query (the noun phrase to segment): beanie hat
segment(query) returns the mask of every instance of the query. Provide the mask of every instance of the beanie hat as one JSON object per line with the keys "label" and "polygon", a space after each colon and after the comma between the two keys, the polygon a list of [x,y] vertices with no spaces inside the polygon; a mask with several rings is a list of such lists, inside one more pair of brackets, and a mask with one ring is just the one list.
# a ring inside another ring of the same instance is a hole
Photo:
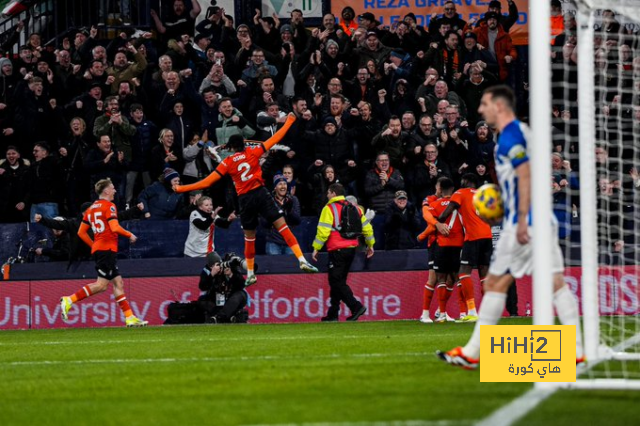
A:
{"label": "beanie hat", "polygon": [[218,254],[214,251],[215,252],[208,253],[206,257],[207,261],[207,265],[210,269],[212,267],[217,263],[221,263],[222,259],[219,254]]}
{"label": "beanie hat", "polygon": [[339,47],[338,43],[334,40],[330,39],[326,42],[325,50],[328,51],[328,48],[333,45],[336,45],[334,46]]}
{"label": "beanie hat", "polygon": [[487,125],[486,121],[479,121],[476,125],[475,129],[476,131],[481,127],[488,127],[488,123]]}
{"label": "beanie hat", "polygon": [[394,49],[390,54],[391,57],[395,57],[400,59],[404,59],[406,55],[406,53],[404,50],[400,49]]}
{"label": "beanie hat", "polygon": [[323,127],[327,125],[328,124],[332,124],[337,127],[337,123],[334,117],[332,116],[328,116],[324,118],[323,123]]}
{"label": "beanie hat", "polygon": [[283,174],[280,173],[282,172],[278,172],[274,177],[273,179],[273,183],[274,187],[278,185],[280,182],[284,182],[287,183],[287,181]]}
{"label": "beanie hat", "polygon": [[291,25],[287,24],[280,26],[280,34],[282,34],[286,32],[293,34],[293,30]]}
{"label": "beanie hat", "polygon": [[164,181],[168,183],[170,183],[172,179],[177,178],[181,177],[180,176],[178,172],[171,168],[165,168],[164,171]]}
{"label": "beanie hat", "polygon": [[413,19],[413,20],[417,22],[416,15],[412,12],[411,12],[407,14],[406,13],[405,18],[409,17]]}
{"label": "beanie hat", "polygon": [[5,57],[1,58],[0,59],[0,69],[6,65],[10,65],[13,70],[13,65],[10,59],[8,58],[3,58]]}

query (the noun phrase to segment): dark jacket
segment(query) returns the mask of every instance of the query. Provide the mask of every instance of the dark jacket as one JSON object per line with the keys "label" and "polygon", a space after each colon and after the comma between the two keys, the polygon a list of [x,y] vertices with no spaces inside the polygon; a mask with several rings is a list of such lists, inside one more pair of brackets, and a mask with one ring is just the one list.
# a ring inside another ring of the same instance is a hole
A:
{"label": "dark jacket", "polygon": [[417,236],[421,230],[420,217],[414,205],[409,201],[404,210],[400,210],[395,201],[391,201],[388,205],[385,211],[385,223],[384,227],[385,237],[385,250],[401,250],[414,248],[417,244]]}
{"label": "dark jacket", "polygon": [[0,208],[1,222],[8,223],[19,222],[28,220],[28,214],[29,210],[25,207],[22,211],[18,211],[15,207],[19,202],[24,202],[27,185],[26,176],[29,170],[29,167],[22,158],[17,161],[19,165],[16,169],[12,169],[7,161],[1,164],[0,168],[5,171],[0,175]]}
{"label": "dark jacket", "polygon": [[107,154],[95,147],[94,149],[90,150],[85,158],[84,163],[85,171],[90,174],[90,186],[92,189],[98,181],[105,178],[110,178],[116,188],[118,188],[124,177],[126,162],[119,162],[117,152],[114,148],[114,154],[106,164],[104,161]]}
{"label": "dark jacket", "polygon": [[33,162],[30,167],[26,177],[28,182],[27,187],[27,192],[25,196],[25,204],[53,203],[57,203],[61,200],[62,174],[56,160],[52,156],[48,156],[39,161]]}
{"label": "dark jacket", "polygon": [[437,183],[437,179],[444,176],[451,178],[452,176],[450,168],[446,163],[439,159],[435,163],[438,170],[436,177],[431,177],[428,166],[423,162],[419,163],[414,169],[414,178],[412,191],[414,196],[414,203],[420,203],[429,195],[435,194],[435,184]]}
{"label": "dark jacket", "polygon": [[144,118],[141,123],[137,123],[132,118],[131,123],[136,129],[136,133],[131,138],[132,160],[129,166],[130,170],[141,172],[142,171],[148,171],[150,168],[150,159],[152,149],[157,142],[159,130],[153,122]]}
{"label": "dark jacket", "polygon": [[143,214],[150,213],[150,220],[169,220],[184,216],[189,213],[189,209],[185,202],[185,198],[183,194],[176,193],[169,187],[165,184],[160,182],[155,182],[143,190],[137,201],[144,203]]}
{"label": "dark jacket", "polygon": [[391,172],[388,182],[383,186],[380,180],[378,169],[372,169],[365,175],[365,194],[369,200],[368,205],[369,207],[379,214],[384,213],[387,206],[395,197],[395,192],[404,188],[404,180],[402,175],[399,170],[390,170]]}

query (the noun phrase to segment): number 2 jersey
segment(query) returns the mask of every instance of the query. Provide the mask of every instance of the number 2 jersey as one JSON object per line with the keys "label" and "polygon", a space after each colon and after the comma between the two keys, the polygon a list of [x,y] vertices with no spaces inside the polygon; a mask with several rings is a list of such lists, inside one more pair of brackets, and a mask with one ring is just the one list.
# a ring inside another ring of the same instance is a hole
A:
{"label": "number 2 jersey", "polygon": [[237,195],[240,196],[249,192],[254,189],[264,186],[264,181],[262,177],[262,170],[259,162],[260,158],[266,151],[264,145],[260,144],[259,146],[251,147],[246,147],[242,152],[238,152],[224,159],[215,170],[221,175],[230,174],[236,189]]}
{"label": "number 2 jersey", "polygon": [[[86,211],[83,217],[82,224],[91,227],[94,237],[91,254],[97,251],[110,251],[118,253],[118,234],[129,238],[132,234],[124,229],[117,223],[117,210],[115,204],[107,200],[99,199],[92,204]],[[111,221],[115,221],[113,228],[111,225]],[[84,231],[82,225],[79,233]]]}

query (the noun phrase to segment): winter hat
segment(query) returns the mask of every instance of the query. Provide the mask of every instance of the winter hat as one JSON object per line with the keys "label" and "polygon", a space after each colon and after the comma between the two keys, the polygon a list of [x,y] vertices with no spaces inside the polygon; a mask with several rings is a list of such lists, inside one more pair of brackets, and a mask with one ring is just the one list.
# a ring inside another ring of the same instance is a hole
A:
{"label": "winter hat", "polygon": [[168,183],[170,183],[172,179],[180,177],[179,173],[175,170],[171,168],[165,168],[164,171],[164,181]]}
{"label": "winter hat", "polygon": [[391,57],[395,57],[400,59],[404,59],[406,55],[406,53],[404,50],[400,49],[394,49],[390,54]]}
{"label": "winter hat", "polygon": [[487,21],[490,19],[494,19],[499,20],[499,16],[497,13],[493,12],[487,12],[484,16],[484,17]]}
{"label": "winter hat", "polygon": [[464,36],[464,38],[465,40],[469,38],[471,38],[477,41],[477,35],[473,32],[467,32]]}
{"label": "winter hat", "polygon": [[274,187],[278,185],[280,182],[284,182],[287,183],[287,181],[283,174],[280,172],[279,172],[274,176],[273,181],[273,183]]}
{"label": "winter hat", "polygon": [[214,251],[215,252],[208,253],[206,257],[207,259],[207,265],[210,269],[212,267],[217,263],[221,263],[222,259],[219,254],[218,254]]}
{"label": "winter hat", "polygon": [[0,58],[0,71],[1,69],[1,68],[8,64],[9,66],[10,64],[12,69],[13,69],[13,65],[10,59],[8,58]]}
{"label": "winter hat", "polygon": [[330,39],[326,42],[325,50],[328,51],[328,48],[333,45],[336,45],[334,46],[339,47],[338,43],[334,40]]}
{"label": "winter hat", "polygon": [[487,125],[486,121],[480,121],[476,124],[475,131],[476,131],[481,127],[487,127],[488,129],[488,123]]}
{"label": "winter hat", "polygon": [[502,7],[501,2],[496,0],[492,0],[494,1],[490,1],[488,8],[490,9],[494,8],[497,9],[501,9]]}
{"label": "winter hat", "polygon": [[330,116],[328,116],[324,118],[323,123],[323,127],[324,127],[328,124],[332,124],[337,127],[337,123],[334,117]]}
{"label": "winter hat", "polygon": [[413,12],[409,12],[411,13],[406,14],[404,18],[410,17],[411,18],[416,22],[417,22],[416,16]]}
{"label": "winter hat", "polygon": [[291,25],[287,24],[280,26],[280,34],[282,34],[286,32],[293,34],[293,30]]}

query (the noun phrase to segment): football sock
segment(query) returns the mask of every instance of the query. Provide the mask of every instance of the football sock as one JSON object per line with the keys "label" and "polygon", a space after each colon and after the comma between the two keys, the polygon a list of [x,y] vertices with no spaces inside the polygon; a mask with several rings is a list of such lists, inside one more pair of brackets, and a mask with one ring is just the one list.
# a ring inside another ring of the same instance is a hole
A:
{"label": "football sock", "polygon": [[254,275],[255,248],[255,244],[256,238],[249,238],[245,237],[245,249],[244,253],[247,266],[247,271],[248,275]]}
{"label": "football sock", "polygon": [[465,298],[464,290],[462,285],[459,281],[456,285],[456,286],[458,290],[458,298],[459,310],[460,314],[466,314],[467,312],[467,306]]}
{"label": "football sock", "polygon": [[484,286],[486,279],[487,278],[482,278],[480,281],[481,294],[484,295],[485,293]]}
{"label": "football sock", "polygon": [[497,324],[505,308],[507,295],[506,293],[492,292],[487,292],[482,301],[482,305],[479,312],[479,317],[477,321],[472,335],[466,346],[463,347],[462,351],[465,356],[475,359],[478,359],[480,354],[480,329],[481,325],[493,325]]}
{"label": "football sock", "polygon": [[304,261],[305,259],[296,238],[286,224],[277,229],[282,236],[287,244],[291,249],[296,257],[300,261]]}
{"label": "football sock", "polygon": [[473,282],[470,275],[461,275],[459,277],[466,303],[466,308],[467,312],[471,315],[471,311],[475,312],[476,308],[475,303],[474,291],[474,287]]}
{"label": "football sock", "polygon": [[576,325],[576,357],[579,358],[583,356],[583,342],[581,330],[581,326],[577,303],[568,286],[566,285],[554,293],[554,305],[561,323],[564,325]]}
{"label": "football sock", "polygon": [[122,295],[118,297],[117,296],[116,301],[121,309],[125,317],[125,318],[129,318],[133,316],[133,313],[127,300],[125,295]]}
{"label": "football sock", "polygon": [[442,316],[446,313],[446,306],[448,298],[448,294],[447,287],[445,282],[444,282],[437,284],[436,290],[438,295],[439,307],[439,309]]}
{"label": "football sock", "polygon": [[423,297],[423,314],[426,310],[427,314],[428,314],[432,300],[434,293],[434,288],[427,284],[424,286]]}
{"label": "football sock", "polygon": [[84,285],[82,289],[70,296],[71,302],[74,303],[78,302],[92,295],[89,285]]}

